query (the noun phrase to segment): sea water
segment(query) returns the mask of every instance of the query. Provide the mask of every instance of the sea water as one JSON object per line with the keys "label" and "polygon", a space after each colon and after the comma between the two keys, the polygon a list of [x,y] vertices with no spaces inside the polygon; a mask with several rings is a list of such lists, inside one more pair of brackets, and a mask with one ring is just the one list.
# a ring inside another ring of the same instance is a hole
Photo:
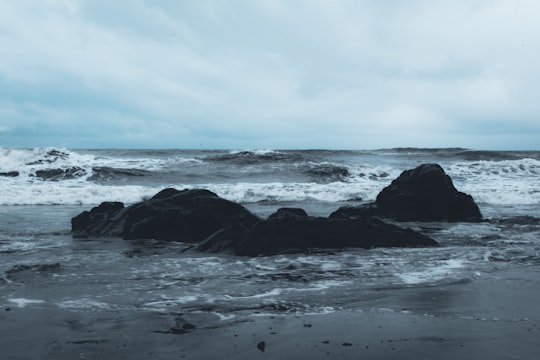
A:
{"label": "sea water", "polygon": [[[332,151],[322,150],[288,151],[266,150],[225,151],[209,150],[123,150],[7,149],[0,149],[0,305],[18,307],[56,307],[79,311],[96,311],[120,309],[167,311],[210,311],[226,318],[239,311],[276,312],[325,312],[345,308],[360,308],[380,290],[444,286],[472,281],[504,268],[531,269],[540,267],[540,152],[476,151],[461,149],[389,149],[369,151]],[[70,218],[105,201],[121,201],[128,205],[150,197],[167,186],[181,189],[206,188],[227,199],[240,203],[263,218],[282,207],[302,207],[312,216],[326,216],[342,205],[357,205],[374,200],[378,193],[402,172],[423,163],[439,163],[452,179],[457,189],[473,196],[487,221],[477,223],[400,223],[431,236],[442,245],[435,248],[312,251],[300,254],[250,258],[227,255],[182,252],[188,246],[182,243],[164,243],[151,240],[127,241],[116,238],[72,239],[70,232]]]}

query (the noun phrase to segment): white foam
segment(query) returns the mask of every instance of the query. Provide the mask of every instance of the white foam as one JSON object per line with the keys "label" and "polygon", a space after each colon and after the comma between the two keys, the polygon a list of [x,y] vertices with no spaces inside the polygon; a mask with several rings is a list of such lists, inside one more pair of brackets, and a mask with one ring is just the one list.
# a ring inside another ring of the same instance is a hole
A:
{"label": "white foam", "polygon": [[7,300],[11,303],[13,303],[18,307],[23,308],[27,306],[28,305],[36,304],[40,304],[46,302],[43,300],[32,299],[20,298],[12,298],[14,299],[9,299]]}
{"label": "white foam", "polygon": [[342,263],[331,261],[333,262],[328,261],[321,264],[321,269],[322,271],[326,271],[339,270],[343,268],[343,264],[340,264]]}
{"label": "white foam", "polygon": [[[62,181],[83,182],[93,175],[93,168],[98,167],[105,167],[123,169],[130,169],[152,171],[156,171],[166,169],[172,167],[189,163],[202,163],[201,159],[180,157],[175,156],[167,158],[137,157],[135,153],[128,157],[110,157],[102,156],[98,153],[94,154],[71,151],[66,149],[45,148],[27,149],[10,149],[0,148],[0,172],[18,171],[21,175],[14,179],[8,179],[14,182],[22,182],[27,183],[40,182],[40,179],[33,177],[36,171],[41,170],[54,168],[65,169],[76,167],[86,170],[86,175],[76,179]],[[53,155],[50,154],[54,151]]]}
{"label": "white foam", "polygon": [[276,289],[278,288],[263,293],[246,296],[235,296],[225,295],[225,299],[229,300],[248,299],[255,299],[281,295],[280,294],[282,293],[282,289]]}
{"label": "white foam", "polygon": [[376,195],[381,189],[373,186],[367,189],[364,183],[351,183],[335,182],[327,184],[311,183],[288,183],[274,182],[272,183],[246,183],[224,184],[206,184],[201,186],[205,187],[223,197],[230,200],[243,203],[252,203],[262,201],[273,201],[277,202],[290,201],[313,201],[332,202],[345,201],[356,198],[369,199],[374,199]]}
{"label": "white foam", "polygon": [[178,297],[156,301],[148,302],[144,304],[143,305],[147,307],[153,307],[151,308],[159,307],[161,308],[175,304],[184,304],[194,302],[200,299],[199,298],[198,296],[188,295],[186,296]]}
{"label": "white foam", "polygon": [[241,203],[253,203],[261,201],[316,201],[329,202],[346,201],[352,198],[374,198],[378,191],[374,186],[368,190],[362,184],[337,182],[328,184],[304,183],[246,183],[224,184],[201,184],[197,185],[179,184],[170,184],[159,186],[125,185],[102,185],[79,179],[66,180],[59,182],[49,182],[14,179],[1,179],[0,185],[6,188],[0,200],[0,205],[37,205],[64,204],[68,205],[85,204],[98,204],[104,201],[120,201],[126,203],[133,203],[154,195],[165,187],[173,187],[178,189],[201,188],[206,188],[229,200]]}
{"label": "white foam", "polygon": [[450,259],[438,263],[437,266],[430,266],[421,271],[414,271],[398,273],[397,276],[401,279],[404,284],[411,285],[415,285],[436,282],[453,276],[457,270],[465,267],[465,261],[461,259]]}
{"label": "white foam", "polygon": [[322,281],[317,281],[310,284],[309,287],[299,287],[275,288],[268,291],[263,292],[256,294],[244,296],[240,296],[224,295],[223,298],[228,301],[241,300],[246,300],[266,298],[270,298],[279,296],[283,294],[291,293],[295,293],[312,292],[314,291],[319,293],[324,290],[341,286],[351,284],[353,280],[345,280],[341,281],[333,280],[320,280]]}
{"label": "white foam", "polygon": [[[171,169],[187,163],[204,164],[200,159],[179,156],[161,157],[138,157],[136,152],[128,152],[129,156],[118,155],[104,156],[100,153],[78,152],[62,149],[8,149],[0,148],[0,172],[19,171],[19,177],[0,177],[0,205],[64,204],[68,205],[81,204],[95,205],[105,201],[121,201],[129,204],[153,195],[167,186],[180,189],[197,187],[206,188],[229,200],[242,203],[253,203],[261,201],[280,202],[301,202],[305,201],[342,202],[354,199],[369,201],[375,200],[377,194],[405,169],[388,165],[345,164],[351,174],[345,180],[330,183],[302,182],[283,183],[278,181],[253,183],[249,182],[249,174],[246,174],[246,180],[233,183],[203,183],[197,184],[173,183],[167,184],[110,186],[88,181],[95,167],[125,168],[152,171]],[[458,190],[471,194],[479,204],[512,205],[532,205],[540,203],[540,161],[532,159],[497,161],[464,161],[451,163],[443,167],[452,178]],[[78,178],[62,180],[57,182],[45,181],[33,176],[37,170],[55,168],[68,169],[72,167],[80,167],[86,171],[86,175]],[[260,156],[276,152],[272,150],[259,150],[251,152]],[[39,162],[39,160],[56,159],[53,163]],[[60,156],[50,155],[51,150],[56,150]]]}
{"label": "white foam", "polygon": [[[42,159],[45,157],[47,152],[53,150],[52,148],[18,149],[0,148],[0,171],[6,171],[19,170],[23,167],[28,163],[34,162]],[[64,151],[60,149],[56,150]]]}
{"label": "white foam", "polygon": [[[53,168],[67,168],[75,166],[86,168],[95,160],[95,156],[91,155],[80,154],[64,149],[45,148],[25,149],[10,149],[0,148],[0,171],[4,172],[11,171],[16,171],[20,172],[22,178],[32,174],[37,170]],[[51,155],[52,150],[56,153]]]}
{"label": "white foam", "polygon": [[325,290],[342,286],[351,284],[354,281],[350,280],[322,280],[314,282],[313,282],[310,288],[302,289],[294,289],[297,291],[321,291]]}
{"label": "white foam", "polygon": [[540,203],[540,161],[535,159],[526,158],[517,160],[491,161],[462,162],[451,165],[446,169],[448,174],[452,177],[459,190],[471,194],[478,203],[485,203],[497,205],[528,205]]}
{"label": "white foam", "polygon": [[227,314],[229,315],[222,314],[218,312],[214,312],[215,315],[218,316],[220,321],[225,321],[230,320],[236,318],[236,315],[232,314]]}
{"label": "white foam", "polygon": [[134,185],[122,186],[104,186],[88,183],[82,184],[75,181],[73,182],[63,181],[65,182],[44,182],[32,184],[13,184],[9,186],[9,190],[4,191],[0,200],[0,205],[54,205],[61,204],[70,205],[87,204],[91,205],[98,204],[105,201],[118,201],[126,203],[134,203],[140,201],[145,197],[152,196],[162,189]]}
{"label": "white foam", "polygon": [[266,149],[262,149],[254,150],[247,149],[243,150],[235,150],[229,151],[229,154],[234,155],[236,154],[251,153],[258,156],[263,156],[271,154],[278,154],[281,152],[274,150]]}
{"label": "white foam", "polygon": [[487,180],[482,183],[474,183],[464,184],[460,190],[472,195],[476,202],[480,204],[507,205],[534,205],[540,203],[540,179],[534,180],[525,177],[521,179],[495,179]]}
{"label": "white foam", "polygon": [[311,311],[309,312],[304,313],[304,315],[324,315],[333,313],[337,311],[338,310],[334,307],[327,306],[323,307],[319,307],[311,309]]}
{"label": "white foam", "polygon": [[107,309],[111,308],[111,305],[104,302],[97,301],[93,299],[87,298],[72,300],[68,300],[57,303],[57,306],[62,308],[69,309]]}

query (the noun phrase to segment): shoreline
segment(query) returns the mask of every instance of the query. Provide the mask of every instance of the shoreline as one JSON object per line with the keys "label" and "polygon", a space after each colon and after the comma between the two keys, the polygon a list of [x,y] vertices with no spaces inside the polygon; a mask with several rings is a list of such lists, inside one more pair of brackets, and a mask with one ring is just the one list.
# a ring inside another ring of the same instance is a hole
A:
{"label": "shoreline", "polygon": [[3,304],[0,313],[0,348],[5,359],[219,359],[264,359],[273,358],[320,359],[393,359],[479,359],[534,359],[540,351],[540,314],[536,305],[540,292],[539,270],[533,267],[519,267],[490,274],[466,283],[417,288],[375,290],[376,296],[367,296],[352,309],[320,314],[261,314],[254,311],[236,312],[220,317],[214,313],[195,312],[182,314],[175,312],[155,312],[140,310],[110,310],[76,311],[40,304]]}
{"label": "shoreline", "polygon": [[192,359],[252,359],[275,358],[320,359],[336,358],[349,359],[367,358],[372,359],[476,359],[480,358],[501,359],[533,359],[540,352],[540,345],[537,340],[540,335],[540,323],[524,319],[513,321],[439,318],[402,313],[343,311],[319,315],[252,316],[218,325],[205,325],[194,329],[189,326],[176,327],[182,317],[155,313],[46,311],[24,308],[7,312],[0,317],[3,324],[1,347],[5,359],[169,359],[173,358]]}

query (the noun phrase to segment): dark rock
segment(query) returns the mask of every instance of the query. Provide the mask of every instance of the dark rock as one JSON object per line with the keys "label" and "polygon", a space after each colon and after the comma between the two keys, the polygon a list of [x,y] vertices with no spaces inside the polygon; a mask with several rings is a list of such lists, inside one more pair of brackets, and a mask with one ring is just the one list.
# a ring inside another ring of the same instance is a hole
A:
{"label": "dark rock", "polygon": [[19,172],[15,171],[12,171],[8,172],[0,172],[0,176],[5,177],[18,177],[20,175]]}
{"label": "dark rock", "polygon": [[351,175],[347,167],[330,164],[321,164],[307,170],[306,173],[312,176],[316,179],[327,181],[337,181],[342,180]]}
{"label": "dark rock", "polygon": [[127,239],[135,239],[150,238],[168,241],[180,241],[190,243],[201,242],[217,231],[234,224],[241,224],[248,227],[261,220],[239,204],[226,200],[207,190],[199,189],[179,191],[174,189],[165,189],[150,199],[134,205],[128,209],[123,235]]}
{"label": "dark rock", "polygon": [[123,203],[119,202],[105,202],[89,211],[85,211],[71,219],[72,231],[73,237],[87,237],[92,235],[105,236],[122,236],[124,224],[124,220],[126,211]]}
{"label": "dark rock", "polygon": [[193,250],[214,253],[223,253],[227,252],[232,253],[236,253],[236,247],[238,243],[241,243],[246,240],[249,230],[244,224],[235,224],[226,227],[209,236],[208,238],[198,245],[193,248]]}
{"label": "dark rock", "polygon": [[348,205],[341,207],[329,215],[329,218],[336,219],[350,219],[365,218],[381,216],[379,217],[386,217],[379,210],[375,201],[370,203],[353,206]]}
{"label": "dark rock", "polygon": [[46,164],[50,164],[59,160],[64,160],[68,158],[70,154],[59,150],[53,149],[48,151],[44,154],[43,158],[32,162],[26,163],[26,165],[35,165]]}
{"label": "dark rock", "polygon": [[439,245],[434,240],[422,234],[409,229],[403,229],[397,226],[385,223],[379,219],[373,218],[345,219],[333,219],[317,217],[287,217],[285,218],[275,218],[259,222],[252,227],[244,241],[240,241],[236,247],[236,255],[252,256],[304,252],[311,249],[329,249],[362,248],[369,249],[377,247],[407,247],[434,246]]}
{"label": "dark rock", "polygon": [[451,179],[438,164],[423,164],[414,169],[405,171],[388,186],[379,193],[375,202],[355,207],[342,207],[332,214],[330,218],[355,218],[369,216],[377,216],[390,218],[400,221],[480,221],[482,217],[481,212],[471,196],[456,190]]}
{"label": "dark rock", "polygon": [[196,243],[195,250],[209,252],[227,252],[239,255],[249,256],[270,255],[284,253],[304,252],[311,249],[340,249],[352,247],[361,248],[435,246],[436,242],[430,238],[412,230],[385,223],[378,219],[369,217],[356,219],[311,217],[302,209],[294,208],[282,208],[263,221],[239,204],[226,200],[207,190],[200,189],[179,191],[174,189],[165,189],[149,199],[125,208],[122,203],[104,203],[90,211],[86,211],[71,220],[73,237],[103,236],[120,236],[126,239],[150,239]]}
{"label": "dark rock", "polygon": [[120,236],[126,239],[153,239],[167,241],[179,241],[191,243],[201,242],[216,232],[231,225],[239,224],[249,227],[261,220],[239,204],[226,200],[207,190],[198,189],[181,191],[174,189],[165,189],[149,199],[126,208],[120,203],[104,203],[88,212],[84,212],[72,219],[72,232],[74,237],[97,236]]}
{"label": "dark rock", "polygon": [[65,169],[53,169],[37,170],[34,176],[43,180],[54,181],[69,179],[74,179],[86,175],[87,173],[85,169],[78,167],[73,167]]}
{"label": "dark rock", "polygon": [[308,215],[305,211],[304,209],[298,208],[280,208],[274,213],[269,216],[268,220],[276,219],[280,218],[299,217],[307,217]]}

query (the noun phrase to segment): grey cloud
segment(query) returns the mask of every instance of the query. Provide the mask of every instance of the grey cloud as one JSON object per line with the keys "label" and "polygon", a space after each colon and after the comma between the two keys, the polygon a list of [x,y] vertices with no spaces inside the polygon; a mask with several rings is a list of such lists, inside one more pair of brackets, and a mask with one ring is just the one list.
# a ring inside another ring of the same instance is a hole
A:
{"label": "grey cloud", "polygon": [[[536,38],[540,27],[534,16],[540,9],[534,1],[425,2],[335,1],[155,2],[134,0],[129,2],[91,1],[44,2],[32,7],[22,2],[3,3],[0,13],[1,47],[7,50],[0,60],[0,78],[13,91],[1,92],[4,102],[12,105],[22,122],[38,121],[43,128],[49,128],[51,141],[60,133],[59,119],[65,118],[84,129],[82,122],[94,119],[95,129],[82,139],[73,125],[64,128],[73,130],[73,139],[89,144],[102,128],[104,134],[112,128],[119,138],[116,143],[151,146],[153,138],[172,146],[181,143],[216,145],[244,148],[246,144],[260,144],[265,147],[339,147],[436,146],[440,144],[468,147],[485,144],[483,126],[514,128],[514,133],[526,133],[535,128],[539,106],[533,95],[540,76],[536,61],[540,56]],[[493,138],[493,147],[523,146],[522,137]],[[8,116],[0,112],[1,124],[6,123]],[[461,136],[468,128],[471,136]]]}

